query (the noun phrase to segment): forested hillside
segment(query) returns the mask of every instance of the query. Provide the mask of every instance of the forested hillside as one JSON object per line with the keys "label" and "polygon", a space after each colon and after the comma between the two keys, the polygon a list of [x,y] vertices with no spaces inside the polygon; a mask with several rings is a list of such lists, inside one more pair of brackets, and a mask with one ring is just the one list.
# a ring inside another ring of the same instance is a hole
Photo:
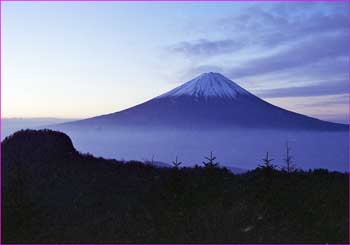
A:
{"label": "forested hillside", "polygon": [[204,164],[191,168],[174,167],[170,168],[159,168],[136,161],[125,162],[100,158],[77,152],[68,136],[62,133],[48,130],[27,130],[18,132],[2,141],[2,225],[3,243],[345,243],[349,243],[348,196],[348,174],[328,171],[322,169],[310,171],[280,171],[267,164],[244,174],[235,174],[209,160]]}

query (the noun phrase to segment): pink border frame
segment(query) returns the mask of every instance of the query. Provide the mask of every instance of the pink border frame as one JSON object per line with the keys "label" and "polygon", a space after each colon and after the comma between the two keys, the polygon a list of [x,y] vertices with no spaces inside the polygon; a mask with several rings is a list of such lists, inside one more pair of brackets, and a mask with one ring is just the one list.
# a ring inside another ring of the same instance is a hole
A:
{"label": "pink border frame", "polygon": [[[1,138],[2,129],[1,110],[1,89],[2,67],[2,57],[1,53],[2,49],[2,2],[348,2],[348,62],[348,96],[349,100],[348,115],[348,123],[350,126],[350,0],[0,0],[0,140]],[[2,171],[1,162],[2,158],[1,143],[0,145],[0,244],[2,244],[2,198]],[[348,185],[350,186],[350,149],[348,149]],[[348,145],[350,148],[350,129],[349,127],[348,136]],[[350,219],[350,201],[348,205],[349,215],[349,221]],[[349,227],[349,239],[348,241],[350,245],[350,224]],[[113,245],[111,244],[98,244],[101,245]],[[350,188],[349,189],[349,199],[350,197]],[[60,244],[63,245],[72,245],[70,244]],[[87,245],[96,245],[94,244],[84,244]],[[252,245],[259,245],[257,244],[249,244]],[[202,245],[201,243],[196,245]],[[221,245],[219,244],[213,244],[216,245]]]}
{"label": "pink border frame", "polygon": [[350,0],[0,0],[0,2],[350,2]]}

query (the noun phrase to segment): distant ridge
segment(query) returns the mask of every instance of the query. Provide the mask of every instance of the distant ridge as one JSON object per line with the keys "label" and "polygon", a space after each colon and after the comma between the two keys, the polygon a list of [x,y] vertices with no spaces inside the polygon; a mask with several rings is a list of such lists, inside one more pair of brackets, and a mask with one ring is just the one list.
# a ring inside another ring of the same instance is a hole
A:
{"label": "distant ridge", "polygon": [[98,129],[118,127],[160,128],[206,129],[214,129],[232,127],[284,129],[319,130],[333,131],[348,130],[348,125],[341,124],[324,121],[286,110],[273,105],[257,97],[224,76],[218,73],[208,72],[210,73],[204,73],[193,79],[163,94],[143,103],[121,111],[91,118],[58,125],[58,129],[62,128],[79,127],[85,127]]}

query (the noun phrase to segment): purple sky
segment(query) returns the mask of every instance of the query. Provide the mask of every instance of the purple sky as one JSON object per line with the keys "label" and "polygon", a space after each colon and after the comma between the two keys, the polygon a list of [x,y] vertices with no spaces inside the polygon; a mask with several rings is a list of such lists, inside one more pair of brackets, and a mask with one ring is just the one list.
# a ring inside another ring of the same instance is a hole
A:
{"label": "purple sky", "polygon": [[45,3],[5,2],[3,6],[3,56],[2,101],[4,117],[66,117],[83,118],[112,112],[126,108],[156,96],[204,72],[219,72],[266,100],[281,107],[318,118],[340,122],[347,122],[348,104],[348,2],[328,2],[318,3],[244,2],[160,3],[95,3],[91,2],[59,3]]}

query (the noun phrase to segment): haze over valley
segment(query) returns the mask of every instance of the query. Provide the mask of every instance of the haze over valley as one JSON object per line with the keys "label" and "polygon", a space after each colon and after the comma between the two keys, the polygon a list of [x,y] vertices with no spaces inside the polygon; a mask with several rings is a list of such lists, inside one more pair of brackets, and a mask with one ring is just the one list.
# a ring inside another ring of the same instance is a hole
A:
{"label": "haze over valley", "polygon": [[348,147],[348,126],[344,124],[332,123],[316,119],[282,109],[267,103],[220,74],[210,72],[202,74],[172,90],[134,107],[119,112],[56,125],[50,128],[66,132],[72,139],[78,150],[109,158],[150,161],[153,159],[161,162],[170,163],[178,156],[188,166],[201,163],[203,156],[213,151],[217,156],[223,166],[251,169],[257,167],[266,152],[270,153],[275,160],[276,164],[282,164],[287,142],[292,149],[295,164],[302,169],[326,168],[331,170],[346,171],[348,159],[347,151]]}

